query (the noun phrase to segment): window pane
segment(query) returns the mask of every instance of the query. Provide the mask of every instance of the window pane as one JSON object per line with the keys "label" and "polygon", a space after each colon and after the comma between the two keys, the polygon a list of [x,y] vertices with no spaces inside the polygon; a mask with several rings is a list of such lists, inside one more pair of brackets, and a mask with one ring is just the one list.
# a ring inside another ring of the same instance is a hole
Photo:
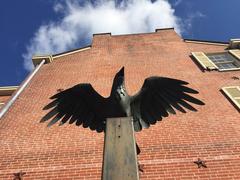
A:
{"label": "window pane", "polygon": [[218,69],[224,69],[237,68],[237,66],[232,63],[225,63],[223,64],[218,64],[216,65],[220,68]]}

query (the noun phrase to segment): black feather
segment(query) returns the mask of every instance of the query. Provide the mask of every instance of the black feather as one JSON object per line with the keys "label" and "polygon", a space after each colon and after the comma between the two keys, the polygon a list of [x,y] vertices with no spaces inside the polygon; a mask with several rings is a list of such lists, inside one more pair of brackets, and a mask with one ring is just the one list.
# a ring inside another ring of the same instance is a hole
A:
{"label": "black feather", "polygon": [[139,120],[140,123],[142,128],[149,128],[150,126],[150,124],[142,119],[141,117]]}
{"label": "black feather", "polygon": [[138,132],[142,130],[142,127],[140,123],[139,119],[137,119],[133,121],[134,129],[137,133]]}
{"label": "black feather", "polygon": [[59,100],[57,99],[53,101],[44,107],[43,110],[47,110],[53,107],[54,107],[59,104]]}
{"label": "black feather", "polygon": [[58,114],[49,122],[47,126],[50,127],[51,126],[60,120],[64,115],[64,113],[60,113]]}
{"label": "black feather", "polygon": [[60,126],[66,123],[72,115],[70,114],[65,114],[65,115],[61,121],[59,125]]}
{"label": "black feather", "polygon": [[187,103],[187,102],[180,99],[179,101],[178,99],[178,103],[184,107],[192,111],[197,111],[194,107]]}
{"label": "black feather", "polygon": [[203,105],[205,104],[201,101],[195,98],[184,93],[178,94],[170,90],[168,90],[168,93],[173,97],[175,97],[178,103],[184,106],[184,107],[193,111],[196,111],[196,109],[191,106],[191,105],[184,101],[185,100],[199,105]]}
{"label": "black feather", "polygon": [[53,109],[44,116],[40,121],[40,122],[44,122],[50,119],[57,114],[59,113],[57,112],[59,112],[57,107],[56,107]]}
{"label": "black feather", "polygon": [[[163,107],[165,111],[164,113],[167,113],[168,112],[172,114],[176,114],[175,110],[170,106],[170,104],[165,101],[163,97],[162,99],[161,92],[159,92],[155,90],[153,93],[154,94],[153,96],[155,101],[158,102],[158,106],[161,107]],[[168,117],[166,116],[168,115],[164,116],[164,117]]]}
{"label": "black feather", "polygon": [[187,113],[186,112],[178,103],[178,99],[173,98],[173,97],[165,92],[160,93],[162,94],[162,98],[177,110],[178,110],[183,113]]}
{"label": "black feather", "polygon": [[177,87],[177,85],[175,89],[176,91],[180,91],[194,94],[198,94],[199,92],[195,90],[185,86],[181,86]]}
{"label": "black feather", "polygon": [[205,105],[203,102],[198,99],[195,98],[185,93],[183,93],[182,96],[182,98],[192,103],[199,105]]}

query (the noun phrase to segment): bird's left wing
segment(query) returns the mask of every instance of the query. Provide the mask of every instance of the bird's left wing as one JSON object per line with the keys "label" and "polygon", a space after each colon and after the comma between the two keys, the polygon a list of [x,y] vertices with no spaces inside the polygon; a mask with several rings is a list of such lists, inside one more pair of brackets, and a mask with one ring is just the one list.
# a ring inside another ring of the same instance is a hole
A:
{"label": "bird's left wing", "polygon": [[59,126],[67,122],[71,123],[76,123],[77,126],[81,125],[84,127],[88,127],[93,130],[97,130],[98,132],[102,132],[105,128],[105,123],[107,115],[106,112],[107,107],[108,99],[103,97],[96,92],[90,84],[78,84],[78,85],[58,93],[50,98],[54,100],[43,108],[44,110],[51,109],[41,120],[40,122],[44,122],[50,120],[48,127],[58,122],[59,122]]}
{"label": "bird's left wing", "polygon": [[134,119],[134,125],[135,131],[139,131],[143,128],[148,128],[151,124],[155,124],[159,120],[160,120],[164,117],[168,117],[169,113],[176,114],[175,110],[178,110],[184,113],[186,113],[185,109],[188,109],[192,111],[198,111],[190,104],[204,105],[203,102],[193,97],[188,94],[189,93],[197,94],[197,91],[186,86],[188,83],[180,80],[162,77],[152,77],[145,79],[144,83],[140,91],[136,95],[132,97],[131,106],[132,115]]}

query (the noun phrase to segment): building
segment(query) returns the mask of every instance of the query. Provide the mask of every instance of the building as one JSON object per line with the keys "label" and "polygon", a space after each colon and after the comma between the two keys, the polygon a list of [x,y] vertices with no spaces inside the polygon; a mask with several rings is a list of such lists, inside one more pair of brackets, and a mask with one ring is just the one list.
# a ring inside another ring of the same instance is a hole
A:
{"label": "building", "polygon": [[17,90],[18,86],[6,86],[8,87],[4,86],[6,87],[0,87],[0,108],[10,99],[13,93]]}
{"label": "building", "polygon": [[[16,100],[5,113],[0,120],[0,179],[13,179],[15,173],[24,172],[23,179],[100,179],[101,173],[104,135],[85,128],[67,124],[60,127],[56,125],[50,128],[38,121],[47,113],[41,109],[50,102],[49,98],[60,90],[65,89],[82,82],[90,82],[97,91],[105,97],[109,95],[114,75],[121,67],[125,65],[126,86],[129,93],[134,95],[141,87],[145,78],[154,75],[170,77],[188,81],[190,87],[197,89],[200,93],[195,96],[205,102],[206,106],[195,106],[198,110],[197,112],[177,113],[177,115],[171,115],[155,125],[136,134],[136,139],[142,151],[138,158],[140,164],[144,165],[140,179],[240,179],[240,116],[239,112],[240,98],[240,73],[239,68],[240,57],[238,40],[233,40],[229,43],[192,40],[185,40],[178,36],[173,29],[160,29],[153,33],[124,35],[98,34],[94,35],[91,46],[55,55],[33,57],[33,61],[36,66],[45,58],[45,65],[40,64],[36,73],[30,80]],[[207,168],[201,167],[200,160],[204,161]],[[198,167],[195,161],[200,162]]]}

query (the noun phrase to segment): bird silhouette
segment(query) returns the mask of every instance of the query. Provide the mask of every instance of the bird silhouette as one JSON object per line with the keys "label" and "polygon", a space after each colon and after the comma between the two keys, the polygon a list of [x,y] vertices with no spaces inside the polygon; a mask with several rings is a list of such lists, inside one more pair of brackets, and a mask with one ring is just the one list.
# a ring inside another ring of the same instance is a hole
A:
{"label": "bird silhouette", "polygon": [[[126,91],[124,79],[124,67],[122,67],[120,71],[116,73],[114,78],[110,96],[106,98],[103,97],[95,91],[91,84],[81,83],[63,91],[59,92],[51,97],[53,101],[51,102],[43,108],[44,110],[51,109],[41,120],[40,122],[50,121],[47,126],[51,126],[59,121],[59,125],[64,125],[67,121],[71,124],[75,123],[78,126],[82,125],[85,128],[89,127],[92,130],[99,132],[105,131],[106,123],[107,118],[120,117],[127,117],[132,116],[135,131],[140,131],[144,128],[148,128],[152,125],[166,117],[170,114],[176,114],[176,110],[186,114],[186,109],[193,111],[198,111],[190,104],[204,105],[203,102],[189,95],[190,94],[197,94],[197,91],[186,86],[188,83],[184,81],[165,77],[152,77],[146,78],[142,87],[138,93],[131,97]],[[141,152],[137,145],[138,154]]]}

